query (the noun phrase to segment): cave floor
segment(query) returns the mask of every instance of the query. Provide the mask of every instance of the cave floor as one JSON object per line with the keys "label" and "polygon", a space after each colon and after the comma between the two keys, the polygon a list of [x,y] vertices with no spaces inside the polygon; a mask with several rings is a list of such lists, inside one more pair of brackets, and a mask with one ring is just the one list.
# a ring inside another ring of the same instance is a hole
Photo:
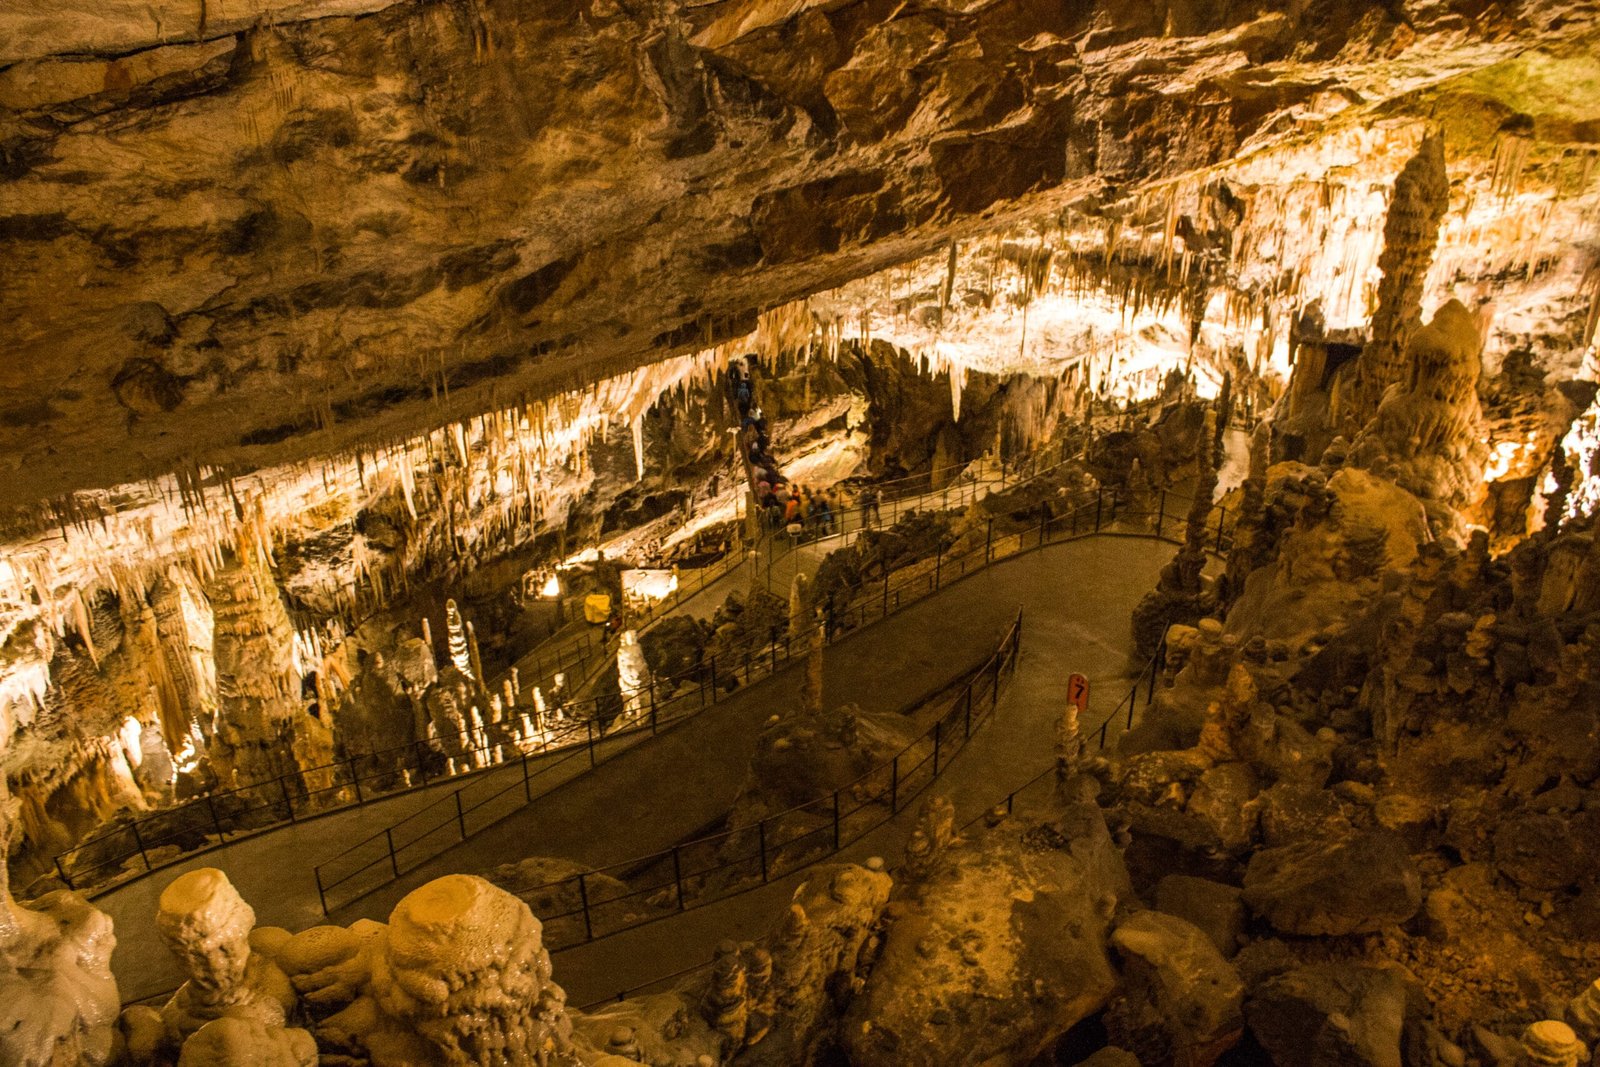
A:
{"label": "cave floor", "polygon": [[[1106,536],[1059,544],[992,566],[828,649],[826,701],[893,710],[917,702],[955,670],[978,666],[991,652],[1019,607],[1024,611],[1022,654],[1014,682],[1003,692],[1000,713],[951,765],[936,788],[954,801],[961,821],[974,817],[1050,762],[1053,724],[1070,671],[1087,673],[1096,692],[1087,720],[1097,722],[1126,692],[1129,676],[1127,618],[1174,549],[1154,539]],[[641,855],[691,836],[726,812],[741,788],[761,724],[785,707],[784,693],[800,683],[793,668],[733,694],[718,706],[654,738],[618,744],[611,757],[587,774],[575,765],[568,782],[397,881],[335,913],[332,922],[385,918],[400,896],[431,878],[455,871],[478,873],[528,855],[562,857],[596,867]],[[397,796],[247,839],[111,891],[96,902],[115,919],[119,944],[112,964],[125,1001],[145,998],[174,986],[181,978],[151,923],[161,888],[187,869],[222,867],[257,911],[258,923],[300,929],[323,921],[310,868],[353,842],[440,798],[453,784]],[[759,890],[560,954],[557,973],[576,1003],[591,1001],[709,958],[716,941],[760,933],[801,874]],[[845,859],[894,853],[915,814],[915,807],[845,851]],[[515,766],[489,774],[521,774]]]}
{"label": "cave floor", "polygon": [[[868,702],[854,694],[855,671],[873,671],[871,660],[881,655],[883,675],[899,673],[902,664],[918,664],[921,679],[948,672],[951,664],[975,664],[992,647],[1019,606],[1024,614],[1021,654],[1014,678],[1003,688],[998,713],[951,763],[930,792],[949,796],[956,808],[958,825],[976,818],[1053,762],[1054,726],[1064,701],[1069,673],[1089,676],[1092,696],[1085,723],[1097,726],[1126,693],[1133,680],[1127,619],[1174,551],[1170,544],[1146,538],[1098,537],[1055,545],[994,565],[868,630],[862,640],[828,650],[826,700]],[[807,872],[803,870],[753,891],[555,954],[555,974],[575,1005],[589,1004],[711,959],[720,940],[750,940],[765,934]],[[838,859],[859,862],[871,856],[897,857],[921,807],[920,800],[840,853]],[[747,753],[729,763],[731,793],[739,788]]]}

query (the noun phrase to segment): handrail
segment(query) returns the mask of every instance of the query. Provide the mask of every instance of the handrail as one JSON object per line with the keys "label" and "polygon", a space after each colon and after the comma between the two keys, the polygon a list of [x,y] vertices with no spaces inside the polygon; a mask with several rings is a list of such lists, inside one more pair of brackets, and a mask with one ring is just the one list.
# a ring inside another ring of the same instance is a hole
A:
{"label": "handrail", "polygon": [[[427,784],[430,768],[444,762],[444,755],[420,741],[406,747],[417,755],[414,762],[395,771],[360,772],[353,759],[300,773],[298,780],[325,771],[330,778],[320,785],[289,789],[290,776],[220,794],[209,794],[181,806],[125,824],[57,857],[57,869],[66,884],[93,884],[96,870],[124,866],[129,858],[140,857],[146,868],[134,877],[188,858],[201,851],[290,822],[340,811],[392,793],[362,789],[368,781],[402,779],[407,770]],[[861,604],[834,614],[829,627],[831,640],[888,615],[976,570],[1027,548],[1035,535],[1025,532],[995,538],[991,523],[983,546],[952,557],[939,550],[932,575],[910,576],[897,583],[886,573],[884,586]],[[654,679],[647,692],[653,711],[650,722],[604,733],[605,738],[639,733],[662,720],[664,691],[668,708],[693,706],[695,711],[721,701],[721,686],[735,678],[744,685],[788,662],[791,650],[785,640],[780,654],[777,643],[754,648],[730,667],[716,658],[677,679]],[[1167,501],[1186,499],[1174,492],[1162,492],[1153,511],[1129,512],[1119,494],[1102,489],[1067,514],[1043,520],[1032,547],[1104,532],[1104,528],[1126,517],[1153,519],[1152,535],[1167,539],[1165,524],[1183,518]],[[62,860],[117,835],[124,834],[124,846],[108,860],[69,873]],[[567,746],[586,750],[602,739],[589,724],[580,740],[575,723],[567,725],[555,744],[508,760],[542,758]],[[461,753],[483,764],[452,779],[467,782],[506,765],[491,761],[494,754],[510,742],[494,741],[480,747],[463,745]],[[1215,504],[1216,539],[1208,535],[1208,548],[1220,552],[1227,542],[1227,508]],[[149,854],[167,845],[183,850],[163,863]],[[309,811],[300,810],[331,794],[337,802]],[[668,684],[675,688],[688,684],[696,688],[674,695]],[[202,845],[183,849],[198,838]]]}
{"label": "handrail", "polygon": [[[934,782],[953,758],[998,711],[1001,676],[1009,669],[1014,674],[1020,647],[1022,616],[1020,609],[993,654],[977,669],[932,726],[884,762],[829,793],[744,826],[678,843],[670,847],[527,889],[528,896],[576,899],[576,907],[541,914],[546,946],[554,951],[599,939],[757,888],[835,854],[890,820]],[[660,879],[640,889],[627,886],[624,892],[609,891],[595,880],[612,877],[607,872],[635,877],[659,868]],[[711,859],[710,863],[696,867],[696,859]],[[854,817],[872,808],[866,820]]]}
{"label": "handrail", "polygon": [[[829,615],[825,624],[825,639],[830,643],[935,593],[945,585],[999,560],[1048,544],[1101,532],[1103,527],[1125,517],[1118,494],[1100,489],[1092,503],[1086,502],[1064,516],[1042,519],[1034,534],[1027,530],[995,539],[992,520],[983,545],[950,557],[940,547],[932,573],[908,577],[895,584],[886,572],[882,589]],[[398,853],[411,845],[403,842],[391,856],[387,840],[383,852],[375,848],[386,832],[372,834],[314,869],[327,912],[326,893],[386,863],[399,877]],[[651,699],[649,719],[604,736],[659,730],[660,725],[691,716],[720,698],[715,658],[706,677],[699,678],[698,689],[672,696],[665,705],[658,700],[654,680],[648,690]],[[762,677],[770,676],[797,654],[785,636],[780,656],[778,641],[745,658],[745,685],[753,681],[759,668]],[[324,869],[359,849],[372,849],[372,857],[349,871],[325,880]],[[1210,510],[1218,516],[1215,542],[1219,552],[1225,539],[1226,508],[1215,504]],[[1155,536],[1163,537],[1168,493],[1159,495]],[[474,810],[516,789],[515,782],[467,810]],[[601,735],[591,730],[585,738],[592,763],[597,761],[593,748]],[[453,844],[468,837],[463,811],[455,820],[460,835]],[[442,822],[429,831],[435,833],[447,823]],[[1149,513],[1134,512],[1134,517],[1146,517]],[[429,807],[445,805],[442,799]],[[454,803],[461,804],[456,790]]]}
{"label": "handrail", "polygon": [[[1097,738],[1097,748],[1102,751],[1106,744],[1109,725],[1118,718],[1125,705],[1128,710],[1127,723],[1131,727],[1135,710],[1138,705],[1138,692],[1141,684],[1148,683],[1145,701],[1146,707],[1152,701],[1160,671],[1165,663],[1165,642],[1141,669],[1128,692],[1096,730],[1080,736]],[[713,964],[707,961],[627,987],[611,995],[581,1004],[582,1011],[592,1011],[608,1004],[621,1002],[638,993],[710,968]],[[989,818],[1003,806],[1007,815],[1011,815],[1016,797],[1046,778],[1056,776],[1059,769],[1056,763],[1052,763],[1026,782],[1015,788],[1002,800],[990,806],[958,828],[958,834]]]}
{"label": "handrail", "polygon": [[[432,784],[431,779],[469,780],[498,768],[515,740],[502,734],[479,746],[468,730],[449,742],[423,742],[344,760],[232,790],[207,794],[181,805],[124,823],[57,856],[57,872],[68,886],[93,885],[100,870],[119,870],[137,856],[146,868],[132,878],[189,858],[198,852],[290,822],[331,813],[383,796]],[[865,625],[943,587],[946,568],[959,568],[951,580],[1023,549],[1032,536],[1024,532],[995,539],[991,521],[982,550],[983,562],[969,565],[980,549],[949,558],[939,549],[933,576],[909,577],[895,585],[887,573],[876,610],[868,604],[834,615],[829,627],[830,637]],[[789,661],[791,651],[785,638],[781,657],[776,643],[756,646],[731,666],[713,659],[676,678],[653,679],[646,694],[652,709],[651,723],[658,723],[663,692],[669,703],[696,703],[696,709],[719,701],[719,684],[741,676],[745,684]],[[1154,536],[1165,538],[1168,520],[1184,525],[1184,515],[1168,501],[1192,503],[1192,499],[1174,491],[1160,490],[1150,511],[1130,511],[1120,493],[1103,488],[1065,515],[1041,520],[1036,546],[1099,532],[1120,518],[1152,519]],[[1228,539],[1226,506],[1213,504],[1207,519],[1208,530],[1215,515],[1215,539],[1208,534],[1208,550],[1221,553]],[[109,858],[85,866],[64,862],[120,835],[123,843]],[[359,761],[406,753],[403,765],[362,773]],[[458,757],[471,757],[471,771],[441,774],[452,748]],[[561,745],[591,747],[599,737],[577,738],[575,727],[561,729]],[[571,712],[597,711],[601,698],[565,705]],[[162,862],[149,854],[163,847],[175,847],[179,853]],[[536,755],[542,757],[561,747],[547,742]],[[1018,473],[1019,481],[1053,469],[1061,460],[1033,474]],[[401,781],[399,789],[382,789],[383,783]],[[687,684],[697,688],[686,693],[672,693]],[[638,733],[637,725],[621,732]]]}

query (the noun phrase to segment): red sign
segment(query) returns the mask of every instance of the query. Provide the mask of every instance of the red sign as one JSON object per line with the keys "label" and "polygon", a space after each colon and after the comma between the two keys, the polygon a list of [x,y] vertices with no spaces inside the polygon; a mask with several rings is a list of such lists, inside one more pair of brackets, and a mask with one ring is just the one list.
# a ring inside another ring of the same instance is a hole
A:
{"label": "red sign", "polygon": [[1068,683],[1068,701],[1076,706],[1080,714],[1086,711],[1089,697],[1089,680],[1082,674],[1075,673],[1070,675]]}

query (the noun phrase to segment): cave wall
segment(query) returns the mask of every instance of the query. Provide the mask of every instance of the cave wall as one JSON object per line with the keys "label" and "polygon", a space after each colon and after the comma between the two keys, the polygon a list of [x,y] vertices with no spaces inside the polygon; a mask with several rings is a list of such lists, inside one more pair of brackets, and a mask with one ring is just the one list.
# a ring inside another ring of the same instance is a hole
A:
{"label": "cave wall", "polygon": [[216,5],[13,5],[0,15],[1,268],[13,355],[0,382],[0,450],[8,468],[0,503],[13,504],[162,473],[198,460],[249,468],[415,431],[554,383],[746,331],[759,310],[927,251],[964,227],[1222,161],[1253,137],[1283,133],[1272,121],[1330,90],[1309,68],[1338,58],[1338,79],[1381,93],[1421,79],[1378,67],[1414,47],[1441,71],[1466,68],[1560,29],[1505,5],[1464,16],[1435,6],[1319,0],[1286,14],[1259,3],[1061,4],[1016,0],[978,5],[886,2],[653,4],[340,0]]}

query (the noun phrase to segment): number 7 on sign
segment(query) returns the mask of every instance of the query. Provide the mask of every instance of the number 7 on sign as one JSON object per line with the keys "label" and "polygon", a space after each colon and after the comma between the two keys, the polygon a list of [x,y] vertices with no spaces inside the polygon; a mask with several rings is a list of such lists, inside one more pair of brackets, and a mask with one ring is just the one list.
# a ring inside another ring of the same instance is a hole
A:
{"label": "number 7 on sign", "polygon": [[1077,709],[1080,714],[1086,711],[1089,697],[1089,682],[1085,675],[1073,672],[1068,679],[1068,699]]}

